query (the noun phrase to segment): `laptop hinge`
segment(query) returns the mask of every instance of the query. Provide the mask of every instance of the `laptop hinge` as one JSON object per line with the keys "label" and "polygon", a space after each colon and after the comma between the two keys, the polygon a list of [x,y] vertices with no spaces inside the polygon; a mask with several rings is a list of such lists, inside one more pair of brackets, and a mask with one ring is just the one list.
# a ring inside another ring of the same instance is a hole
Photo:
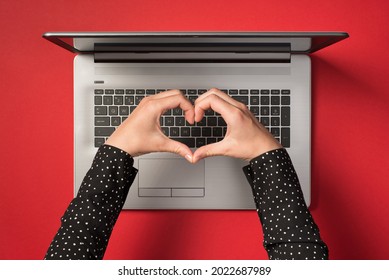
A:
{"label": "laptop hinge", "polygon": [[120,43],[116,44],[96,43],[94,47],[94,59],[96,63],[112,63],[147,62],[151,63],[155,62],[164,63],[234,63],[240,62],[251,63],[265,62],[266,63],[290,63],[291,51],[290,43],[190,43],[160,43],[156,44],[146,43]]}

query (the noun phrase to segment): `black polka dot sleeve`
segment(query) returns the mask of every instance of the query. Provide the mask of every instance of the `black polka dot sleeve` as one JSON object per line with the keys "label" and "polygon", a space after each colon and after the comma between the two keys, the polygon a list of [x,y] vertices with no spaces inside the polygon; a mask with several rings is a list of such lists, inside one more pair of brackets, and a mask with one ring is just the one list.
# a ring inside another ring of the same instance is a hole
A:
{"label": "black polka dot sleeve", "polygon": [[61,220],[61,226],[50,245],[44,259],[102,259],[106,248],[114,225],[124,204],[126,198],[130,187],[138,171],[133,166],[133,158],[125,152],[112,146],[104,145],[99,148],[91,167],[84,179],[77,195],[71,202]]}
{"label": "black polka dot sleeve", "polygon": [[243,168],[245,174],[252,188],[257,211],[262,225],[264,238],[264,246],[270,259],[328,259],[328,249],[325,243],[321,239],[318,228],[313,219],[306,205],[297,175],[291,161],[290,157],[285,149],[277,149],[258,156],[249,162],[251,163]]}

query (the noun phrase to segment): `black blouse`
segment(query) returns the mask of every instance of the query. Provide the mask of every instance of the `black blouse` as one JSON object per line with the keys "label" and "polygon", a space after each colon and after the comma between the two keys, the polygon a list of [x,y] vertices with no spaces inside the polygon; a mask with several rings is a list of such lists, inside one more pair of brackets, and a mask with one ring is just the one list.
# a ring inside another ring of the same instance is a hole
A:
{"label": "black blouse", "polygon": [[[85,177],[77,195],[71,202],[61,220],[61,225],[46,254],[44,259],[102,259],[104,255],[112,230],[126,199],[130,187],[138,172],[133,166],[133,158],[125,152],[113,146],[103,145],[99,149],[90,168]],[[328,259],[328,248],[320,237],[319,231],[305,203],[299,182],[291,161],[285,149],[277,149],[259,156],[251,161],[243,170],[252,188],[258,214],[263,227],[264,241],[264,246],[268,253],[270,259]]]}

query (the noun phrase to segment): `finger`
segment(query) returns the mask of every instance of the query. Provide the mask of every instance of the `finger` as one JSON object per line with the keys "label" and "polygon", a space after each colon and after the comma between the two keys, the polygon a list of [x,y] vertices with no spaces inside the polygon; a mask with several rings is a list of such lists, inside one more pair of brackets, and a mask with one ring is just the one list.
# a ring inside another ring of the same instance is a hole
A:
{"label": "finger", "polygon": [[223,118],[226,122],[228,124],[230,119],[232,118],[231,113],[235,111],[240,109],[236,107],[230,103],[226,101],[217,95],[213,94],[211,94],[199,102],[195,104],[195,121],[198,122],[203,118],[205,111],[211,108],[214,111],[221,114]]}
{"label": "finger", "polygon": [[227,94],[223,92],[216,88],[213,88],[208,91],[200,96],[196,100],[195,104],[197,104],[196,102],[199,102],[210,95],[214,94],[218,96],[227,102],[235,106],[239,107],[242,104],[231,97]]}
{"label": "finger", "polygon": [[194,122],[194,113],[195,115],[193,104],[181,94],[177,94],[173,94],[163,98],[159,98],[153,101],[155,102],[158,109],[159,114],[161,114],[165,111],[171,109],[179,107],[183,110],[185,115],[185,119],[190,123],[193,124]]}
{"label": "finger", "polygon": [[187,160],[191,163],[193,163],[193,156],[192,152],[189,147],[184,144],[177,141],[166,138],[166,140],[161,149],[162,152],[169,152],[177,154],[181,156]]}
{"label": "finger", "polygon": [[163,98],[174,95],[183,95],[181,91],[177,89],[172,89],[174,90],[170,90],[158,93],[158,94],[148,96],[152,99],[158,99]]}
{"label": "finger", "polygon": [[225,155],[225,150],[226,152],[225,146],[225,142],[223,142],[224,140],[221,141],[216,143],[209,144],[201,147],[197,149],[193,155],[193,163],[197,163],[200,160],[204,158],[209,157],[221,155]]}

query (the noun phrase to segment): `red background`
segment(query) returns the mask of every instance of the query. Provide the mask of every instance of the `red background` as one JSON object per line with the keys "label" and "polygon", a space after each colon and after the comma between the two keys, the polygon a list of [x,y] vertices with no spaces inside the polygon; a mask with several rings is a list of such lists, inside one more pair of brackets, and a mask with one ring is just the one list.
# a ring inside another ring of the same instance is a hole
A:
{"label": "red background", "polygon": [[[389,259],[388,152],[389,89],[388,78],[388,6],[385,0],[357,1],[281,1],[277,0],[203,1],[99,1],[95,0],[73,1],[10,1],[1,0],[0,5],[0,97],[1,103],[0,172],[0,259],[42,259],[60,223],[60,219],[72,197],[73,183],[73,55],[41,38],[42,33],[49,31],[321,31],[347,31],[351,37],[312,56],[313,75],[312,132],[312,213],[321,230],[322,236],[329,246],[331,259]],[[260,259],[268,257],[262,247],[262,231],[255,211],[123,211],[119,218],[106,253],[106,259]]]}

